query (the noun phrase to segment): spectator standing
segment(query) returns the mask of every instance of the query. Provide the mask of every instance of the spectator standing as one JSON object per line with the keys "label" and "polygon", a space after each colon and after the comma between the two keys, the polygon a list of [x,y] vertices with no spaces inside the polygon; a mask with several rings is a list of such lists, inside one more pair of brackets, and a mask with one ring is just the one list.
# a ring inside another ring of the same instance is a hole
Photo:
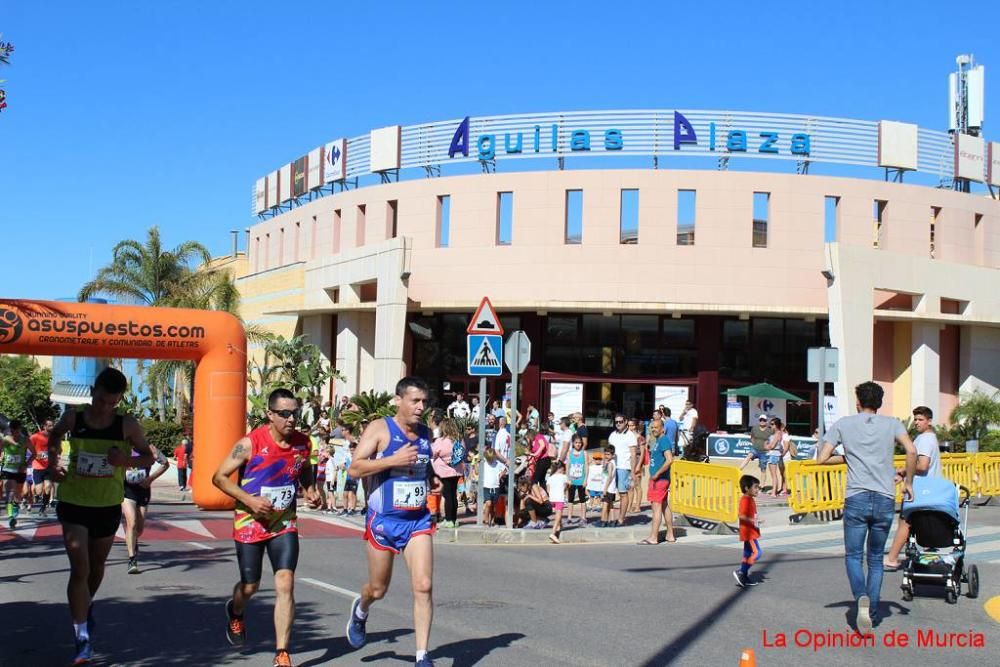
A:
{"label": "spectator standing", "polygon": [[558,459],[565,462],[570,451],[571,442],[576,435],[570,427],[570,422],[568,418],[563,418],[559,420],[558,429],[555,433],[555,438],[557,443]]}
{"label": "spectator standing", "polygon": [[584,416],[582,412],[576,412],[573,416],[574,422],[576,426],[575,431],[576,434],[581,436],[583,441],[585,450],[589,448],[589,432],[585,422]]}
{"label": "spectator standing", "polygon": [[586,505],[587,499],[586,495],[587,475],[587,455],[583,448],[582,438],[574,434],[572,438],[572,447],[566,459],[567,467],[568,491],[569,515],[567,519],[567,524],[573,523],[573,508],[579,506],[580,510],[580,516],[577,523],[582,524],[586,523]]}
{"label": "spectator standing", "polygon": [[447,411],[449,417],[463,419],[469,416],[471,412],[470,406],[465,400],[463,393],[459,392],[456,396],[455,400],[449,405]]}
{"label": "spectator standing", "polygon": [[471,400],[471,416],[474,420],[478,422],[480,418],[481,408],[478,396],[472,396],[470,400]]}
{"label": "spectator standing", "polygon": [[614,505],[618,491],[617,486],[617,468],[615,446],[608,444],[603,451],[603,475],[604,479],[603,496],[603,503],[598,527],[614,527]]}
{"label": "spectator standing", "polygon": [[444,419],[440,424],[440,436],[434,440],[432,447],[432,464],[434,473],[442,482],[442,496],[445,507],[445,520],[441,525],[446,528],[457,528],[457,489],[460,477],[464,472],[464,463],[466,452],[463,440],[454,419]]}
{"label": "spectator standing", "polygon": [[[899,419],[878,415],[877,410],[882,406],[883,388],[870,380],[855,387],[858,413],[837,420],[825,434],[821,452],[817,460],[821,464],[847,463],[847,474],[843,518],[846,570],[852,593],[857,604],[856,627],[864,634],[870,631],[878,619],[881,587],[883,575],[883,554],[895,508],[895,470],[893,464],[894,445],[898,442],[905,449],[906,463],[902,482],[904,500],[912,500],[912,480],[916,465],[916,450]],[[844,447],[844,456],[833,456],[833,449],[840,442]],[[866,543],[868,572],[866,577],[863,564]]]}
{"label": "spectator standing", "polygon": [[647,469],[649,462],[649,452],[646,438],[641,427],[640,420],[632,417],[629,421],[629,432],[634,435],[637,445],[637,455],[633,470],[633,486],[630,492],[630,498],[629,505],[632,512],[637,513],[641,511],[643,489],[646,483]]}
{"label": "spectator standing", "polygon": [[551,459],[549,456],[549,442],[543,430],[534,431],[529,429],[526,438],[530,444],[529,458],[533,469],[532,480],[532,484],[544,484],[545,478],[549,471],[551,464]]}
{"label": "spectator standing", "polygon": [[609,435],[608,443],[615,448],[616,458],[616,483],[619,500],[619,512],[618,525],[623,526],[628,514],[630,503],[630,492],[634,483],[633,471],[637,464],[637,442],[634,433],[628,431],[626,419],[623,414],[617,413],[614,418],[615,430]]}
{"label": "spectator standing", "polygon": [[662,406],[660,410],[663,415],[663,433],[672,443],[672,452],[675,458],[681,455],[679,444],[679,438],[680,424],[676,420],[672,418],[670,409]]}
{"label": "spectator standing", "polygon": [[562,517],[566,501],[566,489],[568,485],[568,479],[565,473],[566,467],[562,461],[556,461],[552,466],[552,471],[546,482],[548,494],[554,514],[552,531],[548,539],[555,544],[559,544],[562,527]]}
{"label": "spectator standing", "polygon": [[784,429],[783,421],[779,418],[773,418],[770,423],[772,434],[767,446],[767,469],[771,484],[770,496],[777,497],[782,488],[783,481],[780,470],[780,466],[787,443],[788,436]]}
{"label": "spectator standing", "polygon": [[754,459],[759,462],[760,473],[759,477],[763,480],[767,462],[767,447],[773,434],[773,432],[768,422],[768,418],[766,414],[759,414],[757,424],[752,427],[750,431],[751,449],[743,461],[739,466],[741,470]]}
{"label": "spectator standing", "polygon": [[490,412],[496,420],[502,417],[506,418],[507,414],[503,407],[501,407],[499,400],[493,400],[491,410]]}
{"label": "spectator standing", "polygon": [[699,415],[697,410],[691,400],[685,401],[685,407],[681,414],[680,419],[685,446],[693,442],[695,429],[698,423]]}
{"label": "spectator standing", "polygon": [[665,518],[667,530],[665,538],[667,542],[676,542],[673,527],[672,512],[669,505],[670,470],[673,460],[673,442],[670,437],[664,434],[662,422],[654,421],[650,428],[650,435],[652,443],[649,448],[650,459],[648,496],[652,509],[652,518],[650,535],[638,544],[659,544],[659,531],[661,523]]}
{"label": "spectator standing", "polygon": [[530,430],[540,430],[541,424],[540,417],[540,413],[533,403],[529,403],[527,409],[527,428]]}
{"label": "spectator standing", "polygon": [[482,481],[484,502],[483,509],[483,523],[491,528],[495,523],[494,510],[497,500],[501,494],[500,483],[502,469],[507,465],[507,460],[499,456],[493,448],[487,448],[484,452],[484,460]]}
{"label": "spectator standing", "polygon": [[603,498],[605,485],[604,466],[601,458],[601,454],[597,453],[589,456],[586,487],[589,498],[588,503],[593,505],[589,509],[600,510]]}
{"label": "spectator standing", "polygon": [[178,490],[182,492],[187,488],[187,446],[188,442],[185,437],[175,449],[173,453],[177,470]]}

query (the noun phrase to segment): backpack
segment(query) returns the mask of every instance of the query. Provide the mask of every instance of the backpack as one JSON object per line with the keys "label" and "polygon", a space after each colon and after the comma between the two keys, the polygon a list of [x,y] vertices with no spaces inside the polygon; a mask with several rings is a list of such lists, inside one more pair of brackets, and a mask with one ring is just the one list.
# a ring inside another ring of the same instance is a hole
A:
{"label": "backpack", "polygon": [[467,450],[463,439],[459,438],[454,441],[452,451],[450,462],[451,467],[455,468],[464,462],[467,454]]}

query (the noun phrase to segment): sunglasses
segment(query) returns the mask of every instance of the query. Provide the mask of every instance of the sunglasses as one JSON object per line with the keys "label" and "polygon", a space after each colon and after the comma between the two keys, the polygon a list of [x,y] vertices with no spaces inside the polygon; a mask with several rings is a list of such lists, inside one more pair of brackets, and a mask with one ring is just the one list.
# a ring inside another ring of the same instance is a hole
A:
{"label": "sunglasses", "polygon": [[301,410],[291,410],[285,409],[283,410],[268,410],[273,414],[277,415],[282,418],[287,420],[288,419],[294,417],[295,419],[299,419],[301,414]]}
{"label": "sunglasses", "polygon": [[614,423],[617,424],[624,424],[625,422],[621,420],[615,420]]}

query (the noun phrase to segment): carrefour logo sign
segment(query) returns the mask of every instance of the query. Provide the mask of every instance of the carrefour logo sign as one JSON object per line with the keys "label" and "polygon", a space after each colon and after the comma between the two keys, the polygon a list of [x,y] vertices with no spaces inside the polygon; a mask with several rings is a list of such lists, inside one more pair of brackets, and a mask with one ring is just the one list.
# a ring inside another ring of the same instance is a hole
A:
{"label": "carrefour logo sign", "polygon": [[[673,111],[673,149],[678,152],[685,146],[705,146],[711,151],[723,151],[731,153],[745,153],[778,154],[779,133],[775,131],[750,132],[738,129],[720,132],[714,122],[708,122],[708,136],[700,140],[693,126],[683,114]],[[520,131],[504,133],[502,137],[488,133],[479,135],[476,140],[476,157],[480,160],[494,160],[500,151],[508,155],[527,153],[559,152],[559,124],[551,124],[545,127],[537,124]],[[594,150],[613,152],[625,150],[627,137],[624,131],[613,128],[592,133],[588,128],[570,129],[569,151],[574,152],[588,152]],[[453,158],[457,155],[468,158],[470,153],[470,117],[466,117],[458,125],[449,146],[448,157]],[[796,133],[791,136],[790,151],[791,155],[808,156],[811,151],[811,136],[805,133]]]}

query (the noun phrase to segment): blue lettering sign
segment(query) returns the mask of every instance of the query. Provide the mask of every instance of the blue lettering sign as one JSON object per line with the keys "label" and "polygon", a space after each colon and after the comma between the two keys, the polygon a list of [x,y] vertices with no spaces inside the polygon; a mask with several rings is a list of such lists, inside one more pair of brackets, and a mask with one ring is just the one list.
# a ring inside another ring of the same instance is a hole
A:
{"label": "blue lettering sign", "polygon": [[792,135],[791,142],[791,153],[797,155],[809,155],[811,151],[811,142],[810,135],[802,133],[797,133]]}
{"label": "blue lettering sign", "polygon": [[747,139],[746,132],[739,130],[734,131],[730,131],[727,136],[726,149],[732,152],[745,152],[747,149]]}
{"label": "blue lettering sign", "polygon": [[623,141],[622,132],[617,129],[610,129],[605,132],[605,142],[604,144],[605,150],[621,150],[623,147]]}
{"label": "blue lettering sign", "polygon": [[480,135],[478,138],[478,160],[491,160],[495,158],[495,139],[494,135]]}
{"label": "blue lettering sign", "polygon": [[523,135],[519,132],[516,136],[516,145],[511,146],[511,137],[510,133],[505,133],[505,152],[509,154],[520,153],[522,152],[522,145]]}
{"label": "blue lettering sign", "polygon": [[779,152],[777,146],[775,145],[779,136],[777,132],[763,132],[759,135],[764,140],[759,149],[759,153],[767,153],[776,154]]}
{"label": "blue lettering sign", "polygon": [[453,158],[457,152],[461,152],[464,157],[468,157],[469,147],[469,132],[470,118],[467,116],[460,124],[452,138],[449,150],[449,158]]}
{"label": "blue lettering sign", "polygon": [[573,151],[590,151],[590,133],[586,130],[574,130],[571,135],[570,149]]}
{"label": "blue lettering sign", "polygon": [[674,113],[674,131],[673,135],[674,141],[674,150],[679,150],[682,144],[692,144],[697,145],[697,139],[695,131],[687,119],[676,110]]}

